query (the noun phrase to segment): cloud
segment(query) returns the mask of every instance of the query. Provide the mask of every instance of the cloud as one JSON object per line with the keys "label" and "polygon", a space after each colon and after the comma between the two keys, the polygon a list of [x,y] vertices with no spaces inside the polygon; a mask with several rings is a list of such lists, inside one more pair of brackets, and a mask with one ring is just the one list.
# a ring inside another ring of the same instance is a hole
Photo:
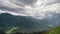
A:
{"label": "cloud", "polygon": [[31,5],[37,0],[0,0],[0,9],[2,10],[6,10],[14,12],[17,11],[17,12],[20,11],[22,11],[20,12],[24,11],[24,6],[27,5]]}
{"label": "cloud", "polygon": [[23,11],[23,8],[12,3],[7,0],[3,0],[5,1],[1,1],[0,5],[0,9],[2,10],[13,11],[11,12],[19,11]]}
{"label": "cloud", "polygon": [[[40,14],[40,13],[46,13],[48,10],[49,12],[53,11],[58,10],[60,5],[59,0],[0,0],[0,9],[6,11],[14,12],[19,13],[23,13],[28,15],[34,16],[38,13],[39,16]],[[53,2],[53,3],[52,4],[52,2]],[[59,11],[57,11],[57,12],[58,12]],[[32,15],[32,14],[33,14],[34,15]],[[44,14],[41,14],[42,15]]]}
{"label": "cloud", "polygon": [[60,3],[60,0],[37,0],[36,4],[41,5],[50,5],[58,3]]}
{"label": "cloud", "polygon": [[[19,13],[24,14],[38,19],[42,19],[48,16],[45,15],[48,15],[48,13],[51,13],[49,12],[54,13],[60,13],[59,10],[60,12],[60,5],[59,0],[0,0],[0,10],[7,12],[11,12],[9,13],[14,12],[13,15],[15,13],[19,14],[17,13],[21,14]],[[49,14],[49,16],[50,15],[52,14]]]}
{"label": "cloud", "polygon": [[60,3],[60,0],[48,0],[47,3],[47,5],[56,4],[56,3]]}

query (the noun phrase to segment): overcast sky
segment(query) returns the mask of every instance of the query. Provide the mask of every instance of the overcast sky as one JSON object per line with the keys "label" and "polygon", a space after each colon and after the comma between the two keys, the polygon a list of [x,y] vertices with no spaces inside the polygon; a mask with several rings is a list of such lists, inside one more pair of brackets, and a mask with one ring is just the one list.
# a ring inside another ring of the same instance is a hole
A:
{"label": "overcast sky", "polygon": [[0,0],[0,13],[1,13],[5,12],[3,13],[7,12],[11,13],[15,15],[15,14],[19,15],[20,14],[28,15],[34,17],[39,18],[43,17],[41,18],[46,17],[46,15],[52,12],[53,13],[60,13],[59,10],[60,12],[60,0]]}

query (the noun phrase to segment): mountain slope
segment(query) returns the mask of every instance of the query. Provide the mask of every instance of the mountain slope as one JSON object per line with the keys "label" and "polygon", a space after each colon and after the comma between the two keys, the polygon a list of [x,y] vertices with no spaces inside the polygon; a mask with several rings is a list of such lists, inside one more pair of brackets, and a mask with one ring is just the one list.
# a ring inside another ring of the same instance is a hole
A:
{"label": "mountain slope", "polygon": [[16,31],[25,32],[35,32],[48,30],[52,27],[49,27],[49,23],[51,23],[45,19],[39,19],[33,18],[29,16],[15,16],[11,14],[7,13],[4,13],[0,14],[0,30],[8,30],[14,27],[17,27]]}

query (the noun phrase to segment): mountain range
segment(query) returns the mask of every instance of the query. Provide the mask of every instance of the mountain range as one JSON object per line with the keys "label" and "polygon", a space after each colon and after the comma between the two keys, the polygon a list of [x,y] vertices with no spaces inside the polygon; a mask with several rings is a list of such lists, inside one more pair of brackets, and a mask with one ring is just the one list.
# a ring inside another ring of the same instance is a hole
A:
{"label": "mountain range", "polygon": [[[4,31],[12,28],[13,27],[17,27],[16,31],[23,32],[36,32],[40,31],[49,30],[51,28],[53,27],[49,27],[49,23],[51,23],[49,21],[51,20],[44,18],[46,19],[38,19],[28,16],[15,16],[11,14],[7,13],[1,13],[0,16],[0,30],[4,30]],[[52,25],[53,25],[53,24],[52,23]]]}

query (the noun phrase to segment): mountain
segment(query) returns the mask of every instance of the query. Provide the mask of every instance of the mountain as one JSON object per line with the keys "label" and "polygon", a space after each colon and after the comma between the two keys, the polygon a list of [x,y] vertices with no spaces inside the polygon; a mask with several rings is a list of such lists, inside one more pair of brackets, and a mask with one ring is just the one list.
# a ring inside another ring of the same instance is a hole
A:
{"label": "mountain", "polygon": [[4,30],[5,31],[10,29],[14,27],[17,27],[16,31],[25,32],[36,32],[40,31],[49,30],[50,29],[49,24],[50,23],[46,20],[42,19],[38,19],[28,16],[15,16],[11,14],[7,13],[3,13],[1,14],[0,15],[0,30]]}
{"label": "mountain", "polygon": [[50,15],[43,19],[44,20],[48,20],[46,21],[50,22],[51,25],[53,25],[53,27],[58,26],[60,25],[60,13],[52,13],[54,14]]}

